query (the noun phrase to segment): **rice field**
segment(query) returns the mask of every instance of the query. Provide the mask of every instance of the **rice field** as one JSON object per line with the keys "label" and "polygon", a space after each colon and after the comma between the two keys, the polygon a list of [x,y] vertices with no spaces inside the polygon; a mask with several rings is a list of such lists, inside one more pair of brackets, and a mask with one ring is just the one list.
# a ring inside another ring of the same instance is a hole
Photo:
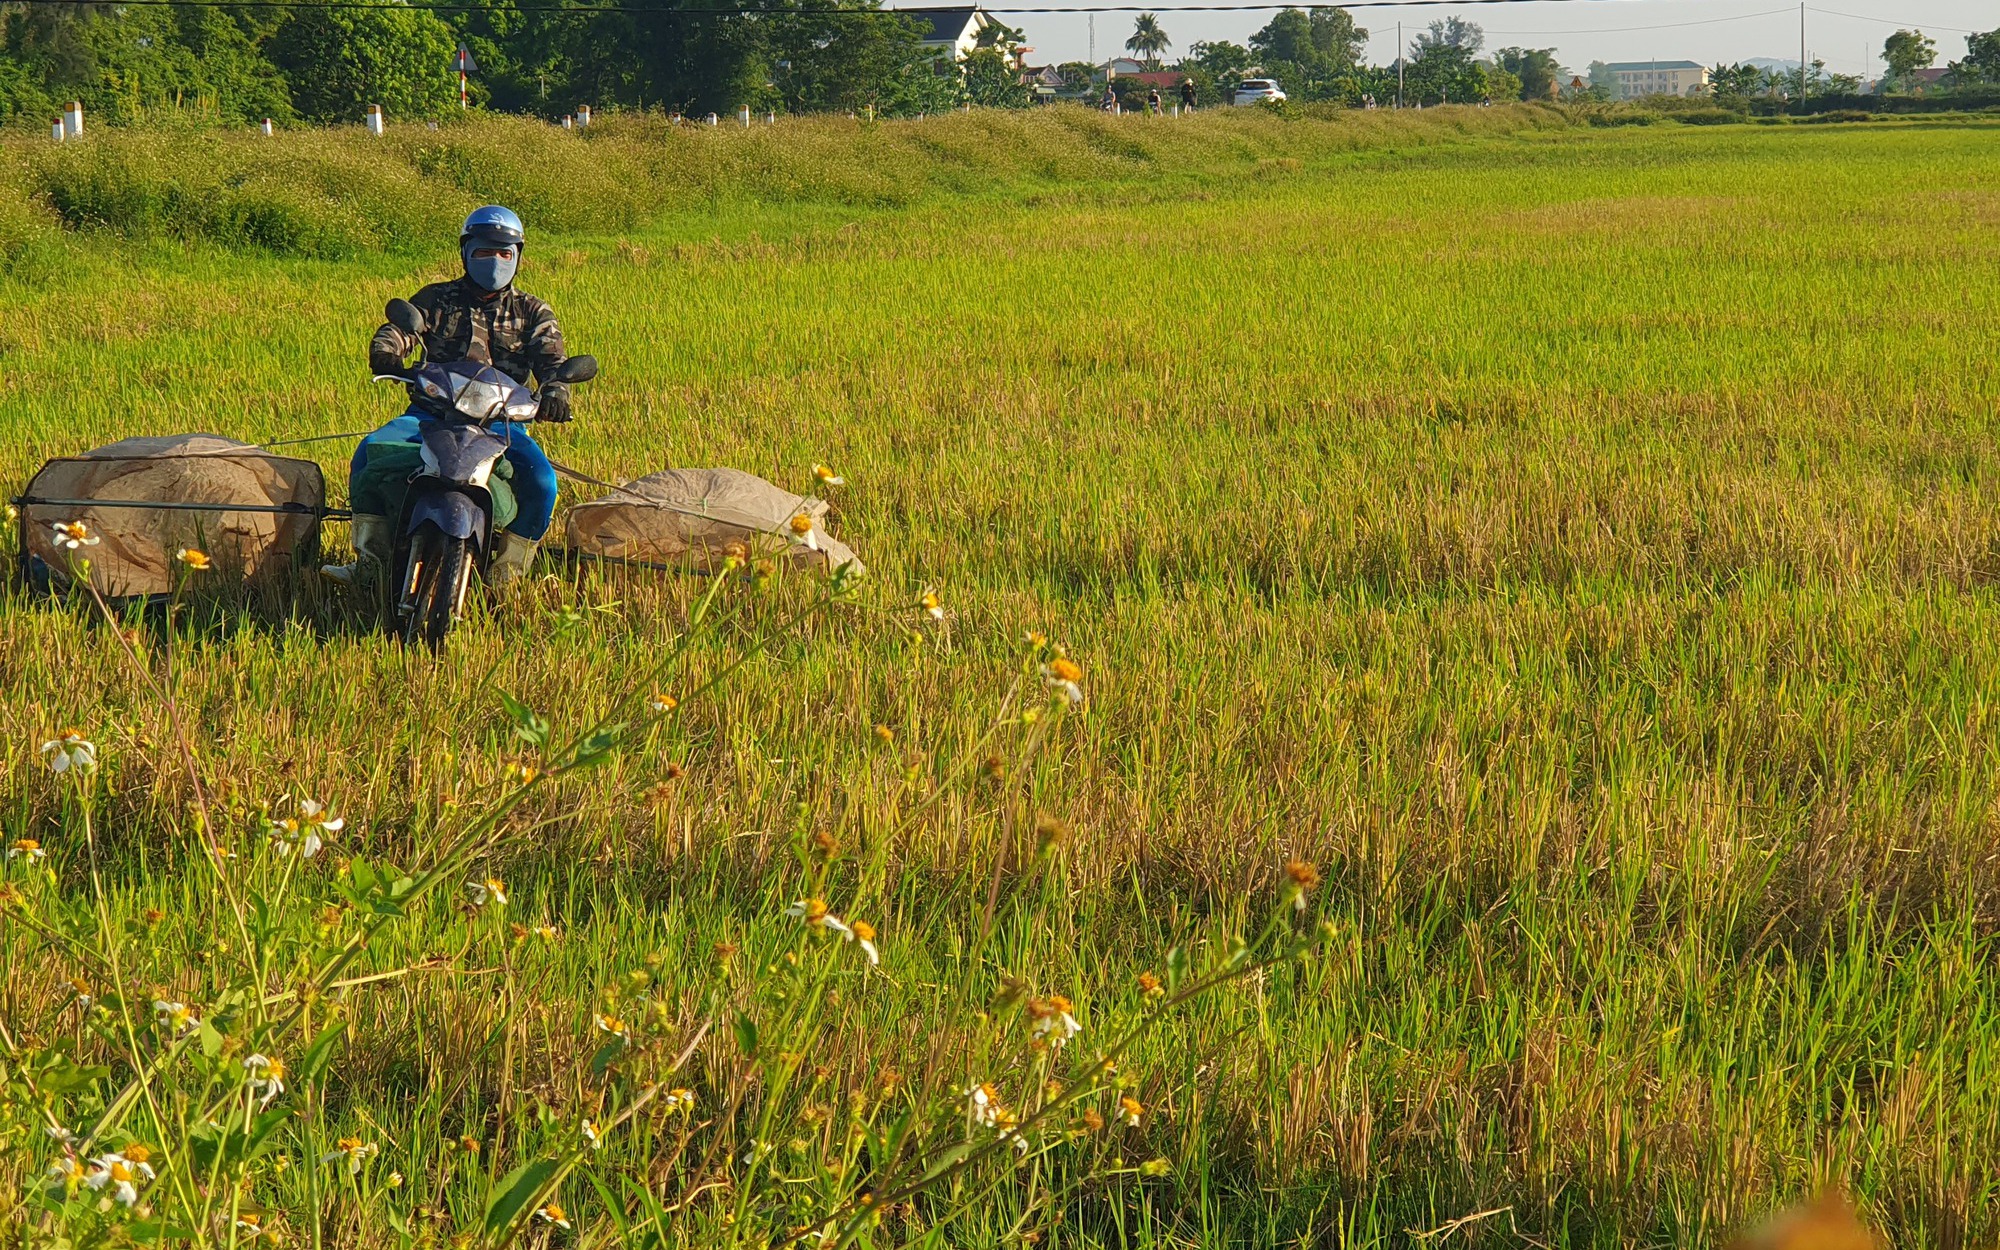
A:
{"label": "rice field", "polygon": [[[171,614],[107,614],[87,599],[0,598],[0,839],[13,845],[0,896],[0,1234],[11,1244],[1161,1246],[1705,1246],[1831,1186],[1895,1247],[1981,1247],[2000,1241],[2000,753],[2000,458],[1992,442],[2000,388],[2000,127],[1989,121],[1617,128],[1527,107],[1319,118],[958,115],[892,127],[832,120],[690,135],[632,122],[583,138],[503,122],[392,137],[104,135],[98,148],[0,144],[0,482],[10,493],[44,460],[143,432],[285,439],[363,431],[394,414],[364,356],[383,301],[448,272],[456,215],[519,184],[531,235],[522,278],[604,368],[544,444],[557,460],[610,481],[673,466],[733,465],[802,491],[831,465],[832,527],[870,566],[858,587],[787,575],[684,578],[547,561],[525,595],[474,613],[440,660],[402,650],[311,578],[240,596],[193,575]],[[75,728],[96,766],[55,772],[43,746]],[[300,445],[344,498],[345,439]]]}

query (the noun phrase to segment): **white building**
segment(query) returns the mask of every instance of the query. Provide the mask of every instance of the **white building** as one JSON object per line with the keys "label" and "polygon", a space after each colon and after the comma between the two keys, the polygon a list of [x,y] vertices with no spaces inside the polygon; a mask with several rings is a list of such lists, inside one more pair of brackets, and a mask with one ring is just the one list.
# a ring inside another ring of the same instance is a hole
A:
{"label": "white building", "polygon": [[963,62],[979,45],[980,32],[995,23],[986,11],[975,5],[938,8],[898,9],[897,12],[930,24],[930,30],[921,38],[924,49],[945,54],[953,61]]}
{"label": "white building", "polygon": [[1705,93],[1709,83],[1708,69],[1697,62],[1685,60],[1656,61],[1610,63],[1607,67],[1615,78],[1614,98],[1622,100],[1655,95],[1691,96]]}

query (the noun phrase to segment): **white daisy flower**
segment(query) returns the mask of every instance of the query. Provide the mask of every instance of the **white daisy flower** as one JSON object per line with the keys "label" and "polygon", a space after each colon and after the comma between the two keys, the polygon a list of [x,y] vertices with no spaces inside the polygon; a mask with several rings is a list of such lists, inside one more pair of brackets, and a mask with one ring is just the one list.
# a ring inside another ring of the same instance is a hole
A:
{"label": "white daisy flower", "polygon": [[875,944],[876,931],[870,922],[858,920],[851,924],[850,935],[858,944],[871,965],[879,966],[880,962],[879,952]]}
{"label": "white daisy flower", "polygon": [[847,940],[853,940],[854,934],[847,924],[837,916],[832,914],[823,900],[815,898],[796,901],[782,913],[787,917],[800,919],[811,928],[830,930],[842,934]]}
{"label": "white daisy flower", "polygon": [[79,730],[69,729],[62,737],[44,742],[39,750],[54,773],[60,774],[74,770],[80,773],[91,772],[97,765],[97,748],[87,740]]}
{"label": "white daisy flower", "polygon": [[177,1035],[200,1026],[201,1021],[191,1008],[178,1001],[155,1000],[153,1004],[157,1019],[168,1026],[172,1034]]}
{"label": "white daisy flower", "polygon": [[480,881],[468,882],[467,886],[473,906],[485,906],[489,905],[502,906],[509,902],[503,881],[490,877]]}
{"label": "white daisy flower", "polygon": [[991,1127],[998,1124],[1004,1111],[997,1092],[990,1083],[980,1083],[967,1090],[968,1105],[975,1122],[982,1126]]}
{"label": "white daisy flower", "polygon": [[246,1077],[246,1084],[253,1096],[260,1096],[260,1109],[265,1108],[285,1091],[286,1067],[282,1061],[259,1054],[252,1054],[243,1061]]}
{"label": "white daisy flower", "polygon": [[336,1149],[321,1156],[321,1164],[345,1159],[351,1176],[359,1173],[367,1160],[380,1152],[376,1144],[353,1137],[338,1138]]}
{"label": "white daisy flower", "polygon": [[134,1206],[138,1199],[138,1184],[141,1178],[150,1182],[156,1174],[148,1162],[151,1153],[144,1146],[130,1145],[122,1152],[109,1152],[91,1161],[92,1169],[83,1179],[83,1184],[97,1192],[110,1187],[114,1199],[126,1207]]}
{"label": "white daisy flower", "polygon": [[101,542],[101,538],[91,531],[87,525],[81,521],[55,523],[52,528],[56,545],[66,550],[74,551],[82,547],[95,546]]}
{"label": "white daisy flower", "polygon": [[538,1208],[534,1214],[534,1218],[565,1230],[570,1229],[571,1225],[566,1213],[560,1205],[552,1201]]}

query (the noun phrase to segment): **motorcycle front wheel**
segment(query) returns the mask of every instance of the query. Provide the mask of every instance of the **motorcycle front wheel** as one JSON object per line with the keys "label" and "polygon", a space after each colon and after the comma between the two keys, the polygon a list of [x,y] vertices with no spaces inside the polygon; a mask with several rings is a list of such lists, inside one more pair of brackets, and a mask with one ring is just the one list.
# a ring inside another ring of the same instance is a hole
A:
{"label": "motorcycle front wheel", "polygon": [[462,609],[475,564],[469,540],[448,536],[435,526],[425,523],[411,539],[399,610],[402,637],[406,644],[421,643],[434,651],[440,648]]}

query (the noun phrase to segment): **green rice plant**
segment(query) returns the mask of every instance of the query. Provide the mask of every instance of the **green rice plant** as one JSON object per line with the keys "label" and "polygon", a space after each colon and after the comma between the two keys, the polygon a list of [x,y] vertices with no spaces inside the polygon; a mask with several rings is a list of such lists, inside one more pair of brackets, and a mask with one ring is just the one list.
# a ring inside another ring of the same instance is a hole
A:
{"label": "green rice plant", "polygon": [[[881,1244],[1717,1244],[1768,1209],[1837,1185],[1898,1245],[1982,1246],[1995,1238],[2000,1112],[1993,1091],[1996,752],[1994,330],[2000,327],[1990,123],[1594,128],[1558,112],[1466,109],[1342,119],[959,116],[877,128],[844,119],[699,134],[658,125],[521,139],[526,180],[543,142],[607,216],[532,237],[523,278],[606,368],[548,447],[595,478],[722,463],[790,482],[817,460],[840,466],[831,523],[894,605],[935,592],[939,616],[842,606],[748,644],[812,596],[782,580],[684,652],[680,677],[642,678],[683,637],[708,583],[550,560],[517,598],[467,619],[443,668],[383,643],[364,614],[305,580],[242,595],[198,577],[173,621],[0,593],[0,841],[37,840],[56,879],[15,862],[0,1017],[20,1048],[104,1066],[69,979],[105,989],[98,968],[40,931],[104,931],[72,800],[36,749],[74,725],[98,748],[92,822],[111,933],[129,933],[133,1001],[210,1006],[200,981],[244,958],[190,816],[204,810],[242,855],[302,797],[337,803],[348,825],[290,885],[308,950],[361,923],[334,860],[421,866],[530,752],[498,691],[560,725],[631,724],[597,768],[530,787],[484,861],[382,930],[313,1023],[345,1031],[255,1191],[308,1238],[316,1183],[340,1193],[324,1244],[440,1243],[484,1233],[488,1197],[658,1090],[548,1193],[573,1228],[529,1220],[529,1242],[655,1235],[683,1244],[846,1231],[862,1186],[901,1188],[879,1134],[914,1113],[909,1162],[997,1134],[966,1119],[979,1084],[1017,1117],[1047,1103],[1028,1001],[1074,1005],[1070,1066],[1146,1020],[1093,1109],[1107,1126],[1004,1167],[1009,1147],[882,1212]],[[350,433],[389,416],[362,352],[383,300],[448,272],[461,172],[415,175],[402,146],[472,144],[472,129],[299,137],[298,161],[350,160],[413,192],[411,232],[308,260],[185,232],[146,242],[41,216],[0,325],[0,481],[126,434],[203,428],[255,440]],[[1288,861],[1317,866],[1324,949],[1149,1011],[1172,949],[1208,970],[1285,903]],[[0,1222],[31,1238],[54,1141],[14,1110],[0,1161]],[[1020,637],[1061,636],[1088,700],[1028,726],[995,709],[1013,682],[1045,690]],[[505,881],[506,913],[460,906],[465,879]],[[300,444],[337,486],[349,444]],[[804,922],[814,899],[878,949]],[[201,766],[190,776],[160,692],[169,692]],[[379,1147],[346,1186],[341,1137]],[[300,1064],[304,1034],[254,1054]]]}
{"label": "green rice plant", "polygon": [[[46,948],[91,969],[59,1014],[75,1018],[73,1038],[39,1046],[0,1023],[0,1116],[16,1149],[48,1157],[46,1184],[15,1213],[29,1237],[82,1246],[159,1241],[236,1246],[260,1241],[425,1239],[423,1196],[463,1169],[406,1147],[411,1173],[384,1162],[379,1127],[335,1137],[324,1130],[356,999],[412,975],[499,973],[503,1007],[496,1026],[512,1035],[523,944],[555,939],[554,926],[509,923],[507,884],[481,872],[505,841],[534,834],[542,822],[522,819],[537,789],[574,783],[620,748],[640,710],[668,722],[852,589],[851,565],[836,572],[824,592],[776,618],[753,610],[773,572],[731,555],[672,646],[604,716],[563,738],[528,704],[501,696],[524,756],[466,795],[465,810],[411,869],[351,856],[327,877],[313,863],[348,827],[325,802],[288,795],[260,804],[255,833],[212,820],[198,754],[171,689],[158,690],[197,801],[189,831],[207,871],[196,890],[197,913],[217,921],[200,974],[149,993],[140,987],[158,973],[155,911],[120,922],[99,854],[97,745],[74,729],[40,747],[63,798],[62,840],[86,849],[92,908],[66,916],[55,893],[60,873],[36,838],[12,843],[0,931],[28,959]],[[988,1077],[966,1087],[885,1074],[873,1092],[828,1100],[819,1056],[840,1042],[827,1008],[881,960],[874,924],[834,914],[822,895],[880,896],[889,837],[856,819],[800,847],[793,932],[750,948],[721,941],[696,1020],[657,991],[658,956],[604,983],[592,1021],[591,1114],[568,1124],[542,1099],[500,1096],[515,1112],[445,1148],[463,1157],[507,1153],[522,1160],[502,1177],[488,1167],[477,1216],[459,1209],[456,1241],[506,1247],[540,1230],[573,1233],[578,1244],[787,1243],[871,1244],[883,1224],[913,1219],[913,1200],[938,1195],[926,1223],[943,1229],[1033,1168],[1024,1218],[1102,1176],[1168,1174],[1165,1158],[1127,1166],[1103,1137],[1140,1125],[1147,1111],[1119,1062],[1158,1019],[1220,985],[1265,973],[1308,952],[1322,935],[1292,933],[1317,872],[1297,863],[1283,904],[1254,939],[1232,938],[1204,971],[1178,949],[1142,980],[1139,1007],[1090,1044],[1067,996],[1028,997],[1028,982],[1007,979],[973,1060]],[[948,772],[941,787],[876,813],[906,826],[982,774],[990,781],[1031,761],[1061,712],[1083,699],[1080,668],[1044,640],[1034,639],[979,751]],[[387,931],[421,922],[463,933],[454,957],[370,969]],[[753,631],[738,653],[678,697],[644,691],[683,676],[691,651],[746,618]],[[735,1056],[709,1065],[698,1088],[676,1084],[718,1023],[727,1021]],[[837,880],[843,835],[871,838],[871,859]],[[580,1226],[559,1199],[582,1181],[602,1203]],[[512,1082],[518,1061],[506,1043],[479,1074]],[[1066,831],[1044,816],[1035,844],[1043,867]],[[75,579],[111,630],[120,620],[90,585],[86,558]],[[605,1161],[605,1146],[623,1133],[630,1164]],[[188,577],[210,571],[202,552],[181,553]],[[722,612],[716,602],[737,581],[753,588]],[[119,635],[136,669],[151,684],[136,645]],[[183,604],[178,589],[165,616],[170,631]],[[73,526],[78,552],[98,540]]]}

